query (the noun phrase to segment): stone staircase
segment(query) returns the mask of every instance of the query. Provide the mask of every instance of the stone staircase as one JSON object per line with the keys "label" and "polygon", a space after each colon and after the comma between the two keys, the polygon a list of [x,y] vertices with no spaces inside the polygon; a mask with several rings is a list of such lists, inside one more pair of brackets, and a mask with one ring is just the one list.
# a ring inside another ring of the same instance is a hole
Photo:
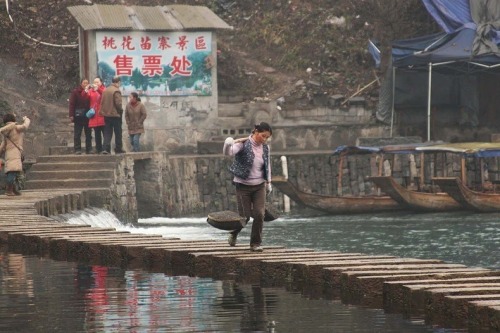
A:
{"label": "stone staircase", "polygon": [[[79,155],[64,153],[64,149],[69,149],[65,147],[59,148],[59,154],[38,156],[35,163],[31,164],[26,171],[23,190],[39,192],[48,194],[58,192],[84,193],[86,200],[86,207],[89,206],[107,209],[123,222],[134,223],[138,220],[138,212],[137,195],[141,193],[143,183],[147,188],[149,180],[139,177],[139,185],[137,185],[135,177],[135,167],[145,171],[151,164],[154,170],[163,153],[153,152],[146,152],[104,155],[98,154],[85,154]],[[146,200],[158,199],[155,193],[145,193]],[[156,158],[156,162],[151,161]]]}
{"label": "stone staircase", "polygon": [[36,189],[104,189],[108,190],[114,181],[116,167],[120,157],[113,155],[51,155],[47,156],[39,156],[26,175],[25,189]]}

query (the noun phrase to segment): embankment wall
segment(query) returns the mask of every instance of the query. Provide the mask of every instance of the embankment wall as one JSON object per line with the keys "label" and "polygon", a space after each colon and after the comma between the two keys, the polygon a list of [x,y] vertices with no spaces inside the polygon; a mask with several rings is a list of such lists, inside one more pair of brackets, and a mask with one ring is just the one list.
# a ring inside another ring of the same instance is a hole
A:
{"label": "embankment wall", "polygon": [[[225,210],[236,210],[235,188],[232,184],[232,176],[228,170],[233,159],[219,155],[179,155],[153,154],[150,159],[136,160],[133,165],[129,162],[123,165],[129,170],[117,174],[128,178],[119,181],[125,194],[136,198],[122,199],[129,209],[138,211],[139,217],[163,216],[168,217],[191,216],[202,216],[210,212]],[[282,156],[286,157],[289,180],[303,191],[327,195],[358,195],[375,194],[378,190],[368,178],[372,175],[382,174],[394,176],[398,182],[414,187],[423,186],[432,187],[430,179],[434,176],[460,176],[460,158],[452,155],[427,155],[422,163],[420,154],[387,155],[383,156],[372,154],[347,156],[343,157],[332,155],[331,151],[312,151],[306,152],[272,153],[272,175],[282,175]],[[269,197],[277,208],[283,208],[283,196],[276,188]],[[471,183],[477,180],[472,176],[474,168],[470,161]],[[292,211],[298,207],[292,202]],[[421,184],[418,178],[422,176],[424,180]]]}

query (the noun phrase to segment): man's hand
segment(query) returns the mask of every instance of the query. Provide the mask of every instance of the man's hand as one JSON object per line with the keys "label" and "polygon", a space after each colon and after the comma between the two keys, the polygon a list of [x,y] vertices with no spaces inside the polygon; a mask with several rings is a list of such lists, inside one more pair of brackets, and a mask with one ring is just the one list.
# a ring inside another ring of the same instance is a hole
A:
{"label": "man's hand", "polygon": [[268,196],[272,191],[272,187],[271,183],[266,183],[266,192]]}

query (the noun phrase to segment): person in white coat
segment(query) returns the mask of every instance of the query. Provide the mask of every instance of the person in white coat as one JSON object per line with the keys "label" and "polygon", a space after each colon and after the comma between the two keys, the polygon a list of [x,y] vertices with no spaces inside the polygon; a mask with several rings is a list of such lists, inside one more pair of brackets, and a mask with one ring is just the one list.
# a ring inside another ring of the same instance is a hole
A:
{"label": "person in white coat", "polygon": [[15,182],[18,176],[23,170],[23,161],[24,151],[23,149],[24,133],[28,128],[30,124],[30,120],[27,116],[23,117],[23,124],[16,124],[16,118],[14,114],[8,113],[3,116],[3,120],[4,126],[0,128],[0,133],[2,136],[2,142],[0,146],[0,154],[4,155],[6,179],[7,182],[5,195],[9,196],[20,195],[20,193],[16,187]]}

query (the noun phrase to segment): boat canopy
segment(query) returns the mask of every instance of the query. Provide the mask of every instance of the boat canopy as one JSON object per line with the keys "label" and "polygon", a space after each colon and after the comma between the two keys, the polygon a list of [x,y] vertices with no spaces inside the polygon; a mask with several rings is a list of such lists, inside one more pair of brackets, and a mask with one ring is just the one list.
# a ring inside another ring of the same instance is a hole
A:
{"label": "boat canopy", "polygon": [[366,154],[377,153],[380,151],[380,147],[360,146],[352,146],[340,145],[342,146],[338,146],[332,153],[335,157],[335,155],[342,155],[361,154]]}
{"label": "boat canopy", "polygon": [[500,143],[484,142],[467,142],[463,143],[451,143],[434,145],[416,148],[417,151],[430,152],[448,152],[459,153],[467,156],[476,157],[496,157],[500,156]]}
{"label": "boat canopy", "polygon": [[408,154],[415,153],[416,149],[420,147],[426,147],[439,144],[443,144],[443,141],[429,141],[431,142],[417,143],[411,143],[390,145],[380,146],[349,146],[343,145],[338,147],[333,151],[333,155],[341,155],[364,154],[384,153],[389,154]]}
{"label": "boat canopy", "polygon": [[381,147],[381,151],[382,153],[393,154],[410,154],[415,153],[416,149],[422,147],[426,147],[438,144],[442,144],[445,142],[441,141],[429,141],[431,142],[417,143],[403,144],[393,145],[389,145]]}

